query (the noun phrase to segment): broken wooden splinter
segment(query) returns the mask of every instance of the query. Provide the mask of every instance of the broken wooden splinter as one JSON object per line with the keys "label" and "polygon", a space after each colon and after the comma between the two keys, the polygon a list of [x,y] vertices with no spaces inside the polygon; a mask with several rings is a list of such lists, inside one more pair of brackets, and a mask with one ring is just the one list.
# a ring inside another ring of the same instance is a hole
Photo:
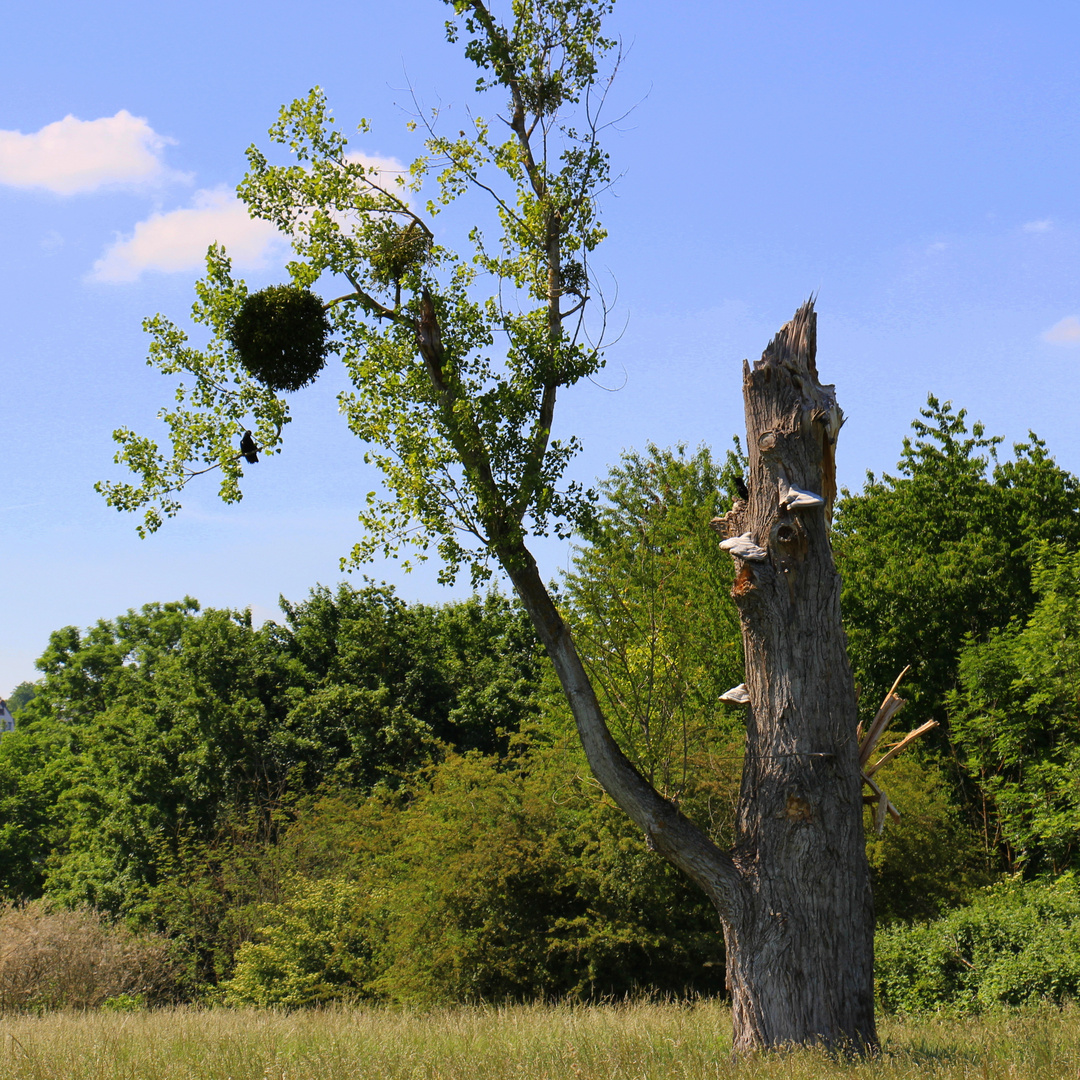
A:
{"label": "broken wooden splinter", "polygon": [[938,721],[931,720],[910,732],[894,745],[872,765],[868,765],[869,759],[892,720],[906,702],[896,694],[897,687],[910,669],[910,664],[899,675],[885,697],[864,736],[861,723],[856,731],[859,742],[859,760],[863,781],[871,790],[872,794],[864,797],[865,801],[878,804],[875,813],[875,830],[880,835],[884,829],[886,816],[892,817],[894,821],[900,821],[900,812],[888,798],[883,790],[872,778],[880,768],[926,732],[938,726]]}

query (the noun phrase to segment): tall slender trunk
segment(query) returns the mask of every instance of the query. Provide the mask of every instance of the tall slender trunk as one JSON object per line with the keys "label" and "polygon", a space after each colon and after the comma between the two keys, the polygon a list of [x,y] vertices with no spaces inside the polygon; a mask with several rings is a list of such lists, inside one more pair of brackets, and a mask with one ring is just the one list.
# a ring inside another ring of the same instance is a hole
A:
{"label": "tall slender trunk", "polygon": [[531,555],[520,543],[511,551],[500,551],[500,558],[550,658],[572,712],[589,765],[599,782],[620,808],[643,830],[651,846],[697,883],[718,907],[733,910],[741,906],[742,883],[729,854],[718,848],[701,828],[684,816],[673,803],[659,795],[620,750],[607,727],[603,714],[570,632],[545,587]]}

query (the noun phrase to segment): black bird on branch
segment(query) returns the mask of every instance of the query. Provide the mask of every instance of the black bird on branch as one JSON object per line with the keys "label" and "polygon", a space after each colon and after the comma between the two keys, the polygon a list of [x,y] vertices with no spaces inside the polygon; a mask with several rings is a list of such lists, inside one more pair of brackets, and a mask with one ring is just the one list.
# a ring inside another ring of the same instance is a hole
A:
{"label": "black bird on branch", "polygon": [[258,448],[253,439],[251,431],[247,430],[243,435],[240,446],[240,452],[245,458],[248,463],[257,463],[259,459],[257,454]]}
{"label": "black bird on branch", "polygon": [[743,476],[739,475],[734,477],[734,484],[739,498],[747,502],[749,497],[749,492]]}

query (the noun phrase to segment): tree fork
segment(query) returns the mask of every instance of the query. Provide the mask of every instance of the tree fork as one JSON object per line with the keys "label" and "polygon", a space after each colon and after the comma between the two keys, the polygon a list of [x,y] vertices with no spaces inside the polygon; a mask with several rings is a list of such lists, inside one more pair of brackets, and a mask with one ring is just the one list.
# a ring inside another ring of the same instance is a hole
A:
{"label": "tree fork", "polygon": [[820,384],[816,366],[816,316],[810,299],[778,333],[753,368],[745,363],[743,384],[747,429],[749,497],[723,519],[728,537],[746,537],[766,553],[733,554],[738,568],[732,595],[742,622],[748,693],[746,754],[736,824],[734,859],[751,897],[741,910],[724,914],[729,984],[733,1002],[736,1052],[767,1046],[814,1042],[860,1050],[876,1047],[873,1001],[873,907],[864,840],[855,692],[840,615],[840,580],[833,561],[829,535],[835,480],[835,440],[843,420],[833,387]]}

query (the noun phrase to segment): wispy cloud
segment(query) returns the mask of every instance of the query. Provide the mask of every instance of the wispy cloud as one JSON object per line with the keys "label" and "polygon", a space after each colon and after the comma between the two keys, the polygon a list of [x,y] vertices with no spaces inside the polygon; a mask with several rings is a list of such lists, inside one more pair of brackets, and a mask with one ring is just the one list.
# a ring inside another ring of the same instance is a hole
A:
{"label": "wispy cloud", "polygon": [[156,214],[136,224],[133,235],[117,239],[94,265],[90,279],[102,282],[130,282],[138,279],[144,271],[173,272],[202,269],[208,245],[215,242],[223,244],[237,267],[247,269],[265,268],[284,246],[284,239],[271,223],[250,218],[246,208],[230,190],[223,188],[196,191],[191,207]]}
{"label": "wispy cloud", "polygon": [[363,166],[369,178],[378,186],[407,202],[411,193],[405,185],[410,179],[408,167],[396,158],[377,155],[369,155],[362,152],[352,152],[345,157],[347,161]]}
{"label": "wispy cloud", "polygon": [[63,196],[93,191],[106,186],[139,186],[187,178],[167,168],[162,159],[165,147],[176,141],[154,132],[147,120],[121,110],[111,117],[82,122],[71,114],[30,134],[0,129],[0,184],[21,188],[42,188]]}
{"label": "wispy cloud", "polygon": [[1080,345],[1080,318],[1073,316],[1067,316],[1041,334],[1042,339],[1047,342],[1060,345]]}
{"label": "wispy cloud", "polygon": [[1027,222],[1022,227],[1022,231],[1030,233],[1041,233],[1050,231],[1053,227],[1053,223],[1051,219],[1043,219]]}
{"label": "wispy cloud", "polygon": [[[104,282],[130,282],[138,279],[145,271],[174,272],[198,270],[203,267],[207,248],[214,241],[225,246],[236,267],[243,269],[264,269],[285,248],[286,240],[269,222],[250,218],[244,204],[226,187],[197,190],[189,207],[156,214],[136,224],[131,235],[118,238],[94,264],[89,280]],[[399,176],[408,177],[408,169],[398,159],[356,153],[349,155],[349,160],[364,164],[372,180],[408,203],[412,193],[396,181]],[[349,215],[341,214],[339,224],[347,228]]]}

